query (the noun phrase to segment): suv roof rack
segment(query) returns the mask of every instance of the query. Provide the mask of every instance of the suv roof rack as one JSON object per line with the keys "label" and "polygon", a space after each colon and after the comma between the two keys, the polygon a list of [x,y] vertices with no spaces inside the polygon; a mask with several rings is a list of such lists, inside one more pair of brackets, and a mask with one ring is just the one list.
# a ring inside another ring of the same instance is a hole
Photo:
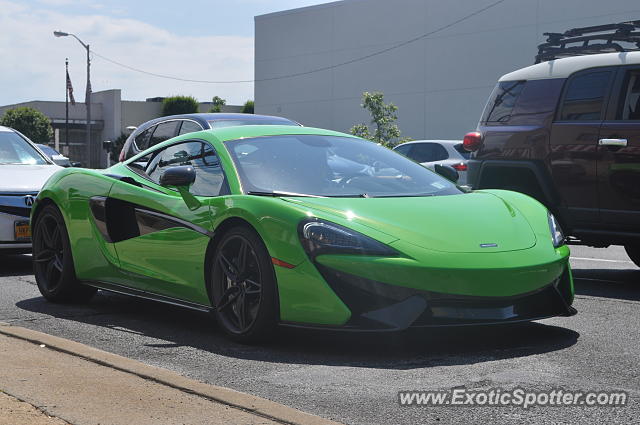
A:
{"label": "suv roof rack", "polygon": [[[562,33],[543,33],[548,37],[545,43],[538,45],[538,53],[535,58],[535,63],[547,61],[564,57],[604,53],[632,51],[640,51],[640,20],[635,20],[614,24],[610,24],[578,28],[571,29]],[[621,43],[633,43],[636,47],[624,47]],[[601,43],[590,44],[591,41],[601,41]],[[567,46],[575,43],[582,43],[578,45]]]}

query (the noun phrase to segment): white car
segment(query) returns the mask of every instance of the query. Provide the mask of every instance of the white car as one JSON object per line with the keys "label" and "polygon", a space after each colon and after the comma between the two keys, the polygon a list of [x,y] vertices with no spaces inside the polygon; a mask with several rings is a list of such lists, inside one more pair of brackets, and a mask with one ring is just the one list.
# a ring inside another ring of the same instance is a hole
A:
{"label": "white car", "polygon": [[32,204],[40,189],[50,176],[62,168],[54,163],[38,149],[34,145],[28,138],[11,128],[0,126],[0,254],[18,253],[29,252],[31,248],[31,235],[29,221]]}
{"label": "white car", "polygon": [[417,140],[397,145],[393,150],[432,170],[436,164],[452,166],[458,172],[459,176],[458,185],[466,185],[467,181],[467,161],[471,154],[463,149],[462,141],[458,140]]}

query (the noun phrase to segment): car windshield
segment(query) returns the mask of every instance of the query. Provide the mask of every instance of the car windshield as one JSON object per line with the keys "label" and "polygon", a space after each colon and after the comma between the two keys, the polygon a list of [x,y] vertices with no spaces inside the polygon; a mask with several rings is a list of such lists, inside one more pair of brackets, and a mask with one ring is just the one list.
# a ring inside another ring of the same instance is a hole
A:
{"label": "car windshield", "polygon": [[226,146],[234,161],[245,193],[283,195],[294,194],[329,197],[388,197],[444,195],[463,193],[453,183],[399,154],[369,141],[355,138],[318,135],[280,135],[228,141]]}
{"label": "car windshield", "polygon": [[40,153],[18,134],[12,131],[0,131],[0,165],[12,164],[35,165],[39,165],[48,164],[48,162],[42,157]]}
{"label": "car windshield", "polygon": [[56,150],[46,145],[40,144],[36,145],[39,147],[41,151],[50,156],[59,155],[61,155]]}
{"label": "car windshield", "polygon": [[262,119],[228,119],[214,120],[208,121],[212,129],[213,128],[219,128],[236,126],[255,125],[286,125],[297,126],[298,124],[292,121],[287,120],[283,119],[271,119],[266,118]]}

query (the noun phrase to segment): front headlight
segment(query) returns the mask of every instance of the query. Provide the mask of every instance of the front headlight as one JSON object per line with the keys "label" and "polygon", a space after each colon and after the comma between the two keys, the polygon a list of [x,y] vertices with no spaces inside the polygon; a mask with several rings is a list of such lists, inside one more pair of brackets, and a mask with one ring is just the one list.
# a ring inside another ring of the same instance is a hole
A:
{"label": "front headlight", "polygon": [[551,234],[552,238],[552,241],[554,248],[561,246],[565,243],[565,237],[559,224],[555,217],[549,211],[548,216],[548,221]]}
{"label": "front headlight", "polygon": [[315,219],[311,219],[302,221],[299,226],[299,235],[303,247],[309,256],[313,258],[318,255],[332,253],[341,254],[345,253],[352,254],[384,256],[391,256],[398,255],[396,251],[386,245],[360,233],[340,225],[326,221]]}

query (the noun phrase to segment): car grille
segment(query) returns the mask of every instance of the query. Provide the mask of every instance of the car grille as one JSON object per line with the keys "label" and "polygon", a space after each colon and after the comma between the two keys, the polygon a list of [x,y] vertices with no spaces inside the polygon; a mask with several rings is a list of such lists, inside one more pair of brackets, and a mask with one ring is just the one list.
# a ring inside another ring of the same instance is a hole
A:
{"label": "car grille", "polygon": [[37,192],[30,192],[28,193],[0,193],[0,213],[9,214],[27,218],[30,216],[31,206],[26,203],[27,197],[32,197],[34,200],[37,195]]}

